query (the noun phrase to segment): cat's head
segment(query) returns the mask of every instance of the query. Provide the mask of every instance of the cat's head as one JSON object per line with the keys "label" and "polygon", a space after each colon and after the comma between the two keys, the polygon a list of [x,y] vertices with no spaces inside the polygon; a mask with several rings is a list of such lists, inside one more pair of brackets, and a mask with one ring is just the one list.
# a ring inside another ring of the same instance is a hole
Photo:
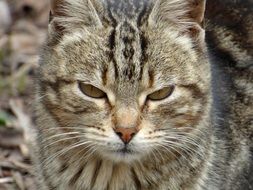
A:
{"label": "cat's head", "polygon": [[42,103],[49,114],[57,123],[57,133],[66,133],[62,138],[69,139],[77,147],[90,147],[94,153],[104,158],[116,161],[130,161],[147,157],[169,157],[178,156],[189,149],[192,154],[195,145],[199,143],[201,135],[208,125],[210,104],[210,73],[204,41],[204,32],[202,27],[205,3],[201,0],[162,0],[158,1],[134,0],[52,0],[52,15],[49,27],[49,39],[42,55],[39,79],[39,95],[43,97]]}

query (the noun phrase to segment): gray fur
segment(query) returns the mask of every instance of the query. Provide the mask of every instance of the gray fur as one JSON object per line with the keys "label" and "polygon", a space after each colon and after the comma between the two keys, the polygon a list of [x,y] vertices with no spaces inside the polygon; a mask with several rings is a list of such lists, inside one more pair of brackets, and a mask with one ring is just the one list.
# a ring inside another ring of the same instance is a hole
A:
{"label": "gray fur", "polygon": [[[204,1],[197,0],[74,0],[53,0],[53,17],[49,26],[49,37],[41,56],[37,85],[37,95],[40,100],[36,103],[37,127],[34,159],[39,190],[63,189],[88,190],[247,190],[252,189],[252,74],[251,69],[232,75],[240,70],[223,66],[224,60],[218,56],[216,60],[210,61],[206,47],[203,27]],[[122,154],[116,151],[126,146],[112,129],[123,124],[125,128],[133,125],[140,130],[128,145],[131,153]],[[79,82],[91,84],[108,94],[106,99],[95,99],[85,96],[78,87]],[[176,86],[170,97],[160,101],[149,101],[147,95],[168,86]],[[210,25],[216,25],[210,18]],[[246,58],[252,60],[252,53]],[[207,31],[216,32],[207,27]]]}

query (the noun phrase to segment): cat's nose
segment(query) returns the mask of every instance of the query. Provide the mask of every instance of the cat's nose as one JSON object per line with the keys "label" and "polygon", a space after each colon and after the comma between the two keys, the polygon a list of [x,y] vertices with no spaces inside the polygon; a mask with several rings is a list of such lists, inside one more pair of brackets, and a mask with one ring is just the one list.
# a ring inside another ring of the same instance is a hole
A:
{"label": "cat's nose", "polygon": [[114,129],[115,132],[121,139],[125,144],[129,143],[133,137],[138,131],[137,128],[133,127],[130,128],[118,127]]}

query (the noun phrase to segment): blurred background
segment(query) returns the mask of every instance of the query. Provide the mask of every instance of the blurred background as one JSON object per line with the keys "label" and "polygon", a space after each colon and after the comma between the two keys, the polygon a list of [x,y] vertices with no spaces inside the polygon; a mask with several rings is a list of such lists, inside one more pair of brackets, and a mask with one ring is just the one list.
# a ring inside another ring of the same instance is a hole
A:
{"label": "blurred background", "polygon": [[[32,137],[31,130],[34,124],[34,118],[32,106],[34,102],[34,75],[36,68],[38,68],[39,53],[43,43],[46,38],[49,15],[49,0],[0,0],[0,190],[37,190],[34,183],[34,179],[32,173],[32,166],[30,158],[31,151],[26,143],[30,141]],[[234,11],[232,7],[223,13],[223,7],[218,7],[218,12],[211,12],[210,17],[214,17],[221,20],[225,14],[230,15],[220,22],[224,24],[236,18],[239,9],[248,15],[247,9],[242,9],[243,5]],[[244,23],[248,20],[238,16],[238,22],[230,22],[233,27],[240,22]],[[246,1],[242,0],[240,1],[233,1],[232,5],[237,8],[236,2],[245,2],[246,6],[251,0]],[[210,1],[209,7],[213,9],[212,2],[218,3],[222,4],[222,0],[218,1]],[[246,32],[250,34],[251,30]],[[250,19],[251,14],[249,14]]]}
{"label": "blurred background", "polygon": [[29,130],[33,125],[33,111],[32,106],[34,90],[33,82],[34,78],[34,70],[38,67],[39,51],[46,37],[49,12],[49,4],[47,0],[0,0],[0,190],[35,190],[34,182],[32,174],[32,168],[30,160],[30,152],[29,148],[25,143],[31,138]]}

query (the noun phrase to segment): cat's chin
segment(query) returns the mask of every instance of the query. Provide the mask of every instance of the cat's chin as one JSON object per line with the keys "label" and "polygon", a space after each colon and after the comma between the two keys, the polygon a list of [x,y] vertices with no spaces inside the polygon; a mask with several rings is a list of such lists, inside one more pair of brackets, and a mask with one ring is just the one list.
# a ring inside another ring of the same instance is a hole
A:
{"label": "cat's chin", "polygon": [[103,151],[101,152],[101,156],[108,160],[110,160],[114,162],[121,162],[130,163],[141,159],[141,154],[137,152],[130,150],[123,148],[125,149],[121,149],[113,151]]}

